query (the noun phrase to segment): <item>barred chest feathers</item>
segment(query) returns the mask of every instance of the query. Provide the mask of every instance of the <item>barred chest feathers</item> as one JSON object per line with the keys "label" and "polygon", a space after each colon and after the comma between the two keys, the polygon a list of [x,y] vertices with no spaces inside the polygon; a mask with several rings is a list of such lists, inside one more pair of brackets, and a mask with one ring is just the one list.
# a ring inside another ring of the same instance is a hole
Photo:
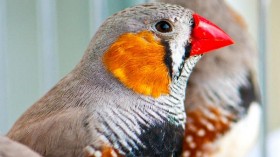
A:
{"label": "barred chest feathers", "polygon": [[[113,103],[99,110],[95,111],[94,115],[98,115],[98,117],[94,117],[97,121],[91,130],[98,140],[95,142],[102,146],[106,143],[109,144],[119,151],[120,154],[125,154],[128,156],[153,156],[157,155],[164,156],[179,156],[181,153],[183,139],[185,127],[186,117],[184,104],[186,84],[192,69],[201,56],[193,56],[188,59],[182,69],[180,78],[172,78],[175,80],[170,85],[170,94],[161,96],[157,98],[140,95],[137,97],[137,101],[128,105],[120,105]],[[121,97],[119,101],[121,102]]]}

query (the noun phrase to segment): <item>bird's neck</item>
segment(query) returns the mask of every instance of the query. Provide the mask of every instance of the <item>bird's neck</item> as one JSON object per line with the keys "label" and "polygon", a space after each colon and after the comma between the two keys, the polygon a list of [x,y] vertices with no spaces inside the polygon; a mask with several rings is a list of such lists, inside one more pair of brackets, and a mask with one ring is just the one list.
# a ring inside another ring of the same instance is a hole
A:
{"label": "bird's neck", "polygon": [[168,120],[176,125],[180,125],[184,128],[186,120],[185,107],[184,103],[186,90],[187,88],[187,82],[193,68],[198,61],[201,57],[202,56],[195,56],[187,59],[184,64],[182,71],[179,77],[173,78],[172,82],[170,85],[170,93],[167,95],[162,96],[156,99],[156,102],[160,104],[160,109],[161,107],[163,111],[164,109],[168,114],[167,113]]}
{"label": "bird's neck", "polygon": [[[114,93],[118,96],[116,100],[110,100],[112,103],[108,106],[104,107],[100,113],[100,122],[103,126],[104,130],[99,130],[106,138],[112,146],[123,154],[134,156],[179,156],[181,149],[185,126],[186,118],[184,102],[187,81],[193,67],[200,57],[191,57],[186,62],[180,76],[170,84],[170,94],[156,98],[138,94],[129,95],[130,92],[126,93],[124,88],[121,92]],[[129,100],[124,97],[129,96]]]}
{"label": "bird's neck", "polygon": [[169,87],[170,90],[168,95],[162,97],[161,99],[167,99],[165,100],[175,99],[181,103],[183,103],[185,99],[185,97],[187,86],[187,82],[194,67],[201,57],[201,55],[197,56],[192,56],[187,59],[184,64],[180,76],[176,76],[172,78],[172,82]]}

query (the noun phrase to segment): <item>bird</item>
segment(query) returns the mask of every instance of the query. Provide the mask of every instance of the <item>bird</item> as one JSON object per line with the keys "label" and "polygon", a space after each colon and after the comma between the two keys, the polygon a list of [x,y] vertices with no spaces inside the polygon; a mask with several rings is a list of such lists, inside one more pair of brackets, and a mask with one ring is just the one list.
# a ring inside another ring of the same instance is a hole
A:
{"label": "bird", "polygon": [[45,157],[58,157],[65,156],[69,157],[94,156],[98,157],[103,156],[180,156],[182,151],[186,118],[184,103],[187,81],[192,70],[203,54],[212,50],[233,44],[233,40],[222,30],[217,26],[201,16],[190,10],[177,5],[162,3],[147,3],[128,8],[117,13],[108,18],[101,26],[90,42],[83,57],[77,66],[40,99],[27,110],[15,123],[7,135],[11,139],[26,145]]}
{"label": "bird", "polygon": [[257,73],[258,52],[253,39],[248,32],[247,24],[240,14],[228,5],[225,0],[157,0],[155,1],[176,4],[193,10],[197,13],[205,17],[218,25],[232,37],[236,44],[218,50],[214,53],[205,54],[198,64],[194,68],[192,73],[189,79],[185,102],[187,118],[184,145],[184,157],[191,157],[205,156],[216,157],[244,157],[254,145],[258,137],[262,111],[260,101],[259,82],[257,77]]}
{"label": "bird", "polygon": [[6,137],[0,135],[0,157],[16,157],[20,156],[23,157],[42,157],[39,154],[33,151],[27,147],[17,142],[13,141]]}

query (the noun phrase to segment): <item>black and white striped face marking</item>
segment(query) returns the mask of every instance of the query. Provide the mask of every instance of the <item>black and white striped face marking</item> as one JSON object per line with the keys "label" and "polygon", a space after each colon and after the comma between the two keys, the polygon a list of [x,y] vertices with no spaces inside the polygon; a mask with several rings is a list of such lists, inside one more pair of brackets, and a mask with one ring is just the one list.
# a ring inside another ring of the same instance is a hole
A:
{"label": "black and white striped face marking", "polygon": [[191,33],[193,26],[193,21],[192,17],[183,17],[179,18],[177,17],[175,18],[169,18],[171,19],[157,21],[154,25],[153,29],[154,29],[156,34],[161,38],[162,42],[162,43],[165,47],[166,53],[164,60],[165,63],[168,68],[169,72],[169,74],[172,79],[180,77],[185,61],[189,56],[190,58],[191,45],[190,43]]}

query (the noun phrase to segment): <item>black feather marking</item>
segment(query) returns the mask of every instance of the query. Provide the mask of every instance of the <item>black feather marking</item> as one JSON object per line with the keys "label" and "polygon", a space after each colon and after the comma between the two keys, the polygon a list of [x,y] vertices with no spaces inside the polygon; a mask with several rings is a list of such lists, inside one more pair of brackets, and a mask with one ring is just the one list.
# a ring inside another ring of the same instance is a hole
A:
{"label": "black feather marking", "polygon": [[250,72],[248,76],[247,75],[247,79],[249,83],[249,84],[245,86],[241,86],[239,89],[240,96],[242,101],[240,105],[239,103],[239,106],[243,107],[247,113],[248,108],[249,108],[251,103],[254,102],[260,102],[260,99],[259,94],[257,89],[255,89],[255,86],[253,80],[252,75]]}
{"label": "black feather marking", "polygon": [[142,127],[144,131],[143,132],[139,137],[145,146],[145,147],[139,145],[138,148],[133,148],[130,152],[126,152],[126,156],[128,157],[145,156],[153,156],[168,157],[172,156],[175,157],[179,157],[181,154],[182,150],[182,146],[184,133],[184,129],[180,126],[170,123],[160,123],[148,127],[143,125]]}
{"label": "black feather marking", "polygon": [[188,42],[185,47],[185,53],[183,57],[183,60],[185,60],[190,57],[190,53],[192,48],[192,45]]}
{"label": "black feather marking", "polygon": [[191,25],[192,31],[194,29],[195,25],[194,19],[192,17],[191,21]]}
{"label": "black feather marking", "polygon": [[169,42],[165,41],[162,41],[163,46],[164,44],[165,50],[164,63],[165,63],[167,67],[169,72],[170,78],[172,78],[172,72],[173,74],[172,65],[173,61],[171,56],[172,54],[170,47],[170,46]]}

